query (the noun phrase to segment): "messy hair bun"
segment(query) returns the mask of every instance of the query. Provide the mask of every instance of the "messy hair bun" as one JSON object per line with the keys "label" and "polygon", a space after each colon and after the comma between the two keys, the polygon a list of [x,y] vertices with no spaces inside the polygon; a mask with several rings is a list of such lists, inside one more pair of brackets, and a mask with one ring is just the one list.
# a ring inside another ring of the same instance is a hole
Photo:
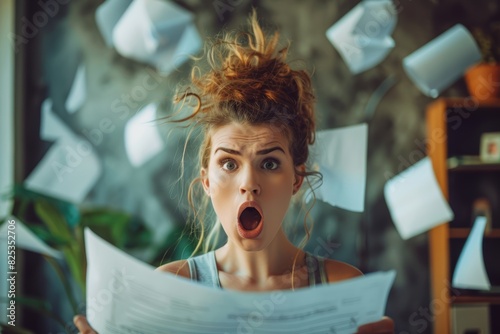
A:
{"label": "messy hair bun", "polygon": [[[308,147],[315,142],[314,97],[310,76],[305,70],[293,70],[286,60],[289,46],[278,48],[279,34],[266,35],[258,23],[255,10],[249,18],[251,32],[227,33],[213,41],[205,53],[208,69],[204,71],[202,65],[195,66],[192,71],[190,85],[179,90],[175,97],[175,102],[181,104],[180,111],[185,111],[186,107],[190,108],[189,114],[181,119],[177,118],[174,122],[190,124],[201,127],[203,138],[199,153],[200,168],[208,168],[211,146],[211,131],[232,122],[256,125],[264,124],[273,126],[284,133],[289,141],[291,156],[296,167],[306,163],[309,153]],[[201,179],[197,178],[191,183],[188,196],[194,219],[200,222],[201,231],[199,247],[205,235],[203,220],[208,200],[206,196],[202,198],[202,205],[194,205],[194,186]],[[303,176],[317,175],[318,172],[296,169],[296,173]],[[213,227],[208,239],[216,229]]]}
{"label": "messy hair bun", "polygon": [[[209,70],[203,73],[200,67],[194,67],[191,76],[191,86],[176,95],[176,102],[184,101],[188,98],[194,98],[196,103],[191,114],[180,121],[191,120],[202,126],[207,134],[210,130],[234,122],[256,124],[269,124],[278,127],[285,132],[290,140],[290,150],[296,166],[304,164],[308,157],[308,146],[314,143],[315,126],[314,115],[314,97],[309,74],[303,70],[293,70],[286,61],[289,46],[278,49],[279,34],[275,32],[272,36],[266,36],[259,25],[254,11],[249,20],[252,29],[252,33],[229,33],[213,42],[206,53]],[[210,143],[207,137],[201,148],[201,166],[207,168]]]}

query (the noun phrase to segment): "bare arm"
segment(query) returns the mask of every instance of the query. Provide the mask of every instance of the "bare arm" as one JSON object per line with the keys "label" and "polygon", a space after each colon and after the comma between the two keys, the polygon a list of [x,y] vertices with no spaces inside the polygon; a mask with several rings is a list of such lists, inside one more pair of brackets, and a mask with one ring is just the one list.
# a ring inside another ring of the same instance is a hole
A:
{"label": "bare arm", "polygon": [[186,260],[177,260],[179,261],[174,261],[163,265],[157,268],[156,271],[168,272],[174,274],[181,276],[181,277],[190,278],[190,274],[188,265]]}

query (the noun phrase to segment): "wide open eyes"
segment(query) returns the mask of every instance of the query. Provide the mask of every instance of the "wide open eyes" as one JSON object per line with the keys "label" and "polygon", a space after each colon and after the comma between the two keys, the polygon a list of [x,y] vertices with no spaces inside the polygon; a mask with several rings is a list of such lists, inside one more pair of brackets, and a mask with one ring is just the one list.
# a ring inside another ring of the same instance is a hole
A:
{"label": "wide open eyes", "polygon": [[263,164],[262,162],[262,166],[264,169],[271,170],[275,170],[280,166],[280,162],[278,160],[271,158],[264,160]]}
{"label": "wide open eyes", "polygon": [[[239,167],[234,159],[227,158],[219,160],[219,164],[221,168],[222,169],[226,171],[231,172],[237,169]],[[278,169],[280,165],[280,161],[274,158],[267,158],[261,163],[261,168],[265,170],[274,170]]]}
{"label": "wide open eyes", "polygon": [[222,159],[219,163],[222,169],[228,171],[232,171],[236,169],[237,167],[237,166],[236,162],[232,159]]}

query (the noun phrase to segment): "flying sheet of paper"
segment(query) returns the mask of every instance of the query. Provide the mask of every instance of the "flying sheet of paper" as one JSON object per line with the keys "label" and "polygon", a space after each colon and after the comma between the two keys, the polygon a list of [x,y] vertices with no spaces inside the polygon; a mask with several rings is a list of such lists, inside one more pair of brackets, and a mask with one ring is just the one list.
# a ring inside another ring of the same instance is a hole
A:
{"label": "flying sheet of paper", "polygon": [[202,45],[201,38],[193,22],[194,16],[183,8],[170,1],[152,0],[135,0],[130,5],[113,29],[113,43],[117,50],[122,56],[153,65],[161,72],[166,75],[179,66],[200,50]]}
{"label": "flying sheet of paper", "polygon": [[395,271],[373,273],[368,275],[339,283],[289,291],[257,292],[251,293],[211,288],[168,273],[157,272],[151,267],[124,254],[86,229],[85,234],[87,257],[87,317],[91,326],[101,334],[114,333],[166,333],[217,334],[234,333],[334,333],[341,334],[354,333],[359,325],[379,320],[383,316],[388,294],[395,277]]}
{"label": "flying sheet of paper", "polygon": [[426,157],[409,168],[386,182],[384,189],[385,198],[392,218],[399,233],[404,240],[426,231],[442,223],[449,221],[453,219],[453,213],[443,195],[435,177],[431,160]]}
{"label": "flying sheet of paper", "polygon": [[74,203],[80,203],[85,197],[97,180],[101,173],[101,164],[90,143],[77,137],[60,139],[56,141],[24,182],[24,184],[28,189],[54,197]]}
{"label": "flying sheet of paper", "polygon": [[380,0],[378,1],[362,1],[342,18],[327,30],[326,36],[338,51],[352,73],[357,74],[373,67],[382,62],[395,45],[394,41],[390,36],[395,28],[397,20],[396,10],[391,0]]}
{"label": "flying sheet of paper", "polygon": [[487,220],[485,216],[478,216],[475,221],[473,226],[464,246],[456,265],[452,281],[452,286],[457,288],[470,289],[488,290],[492,287],[485,269],[482,248],[482,243]]}
{"label": "flying sheet of paper", "polygon": [[[46,244],[27,227],[16,217],[10,216],[0,227],[0,239],[5,242],[9,233],[8,231],[14,232],[15,235],[16,247],[56,258],[62,258],[62,253],[50,247]],[[8,224],[8,221],[14,221],[14,224]],[[14,228],[9,228],[9,225],[14,225]]]}
{"label": "flying sheet of paper", "polygon": [[[368,128],[367,123],[343,128],[320,131],[317,132],[316,141],[314,145],[310,148],[314,169],[318,169],[323,175],[323,184],[314,191],[316,198],[335,206],[361,213],[364,209],[366,179],[367,147],[367,140]],[[313,194],[309,191],[306,195],[306,201],[311,200]]]}
{"label": "flying sheet of paper", "polygon": [[165,146],[157,127],[156,120],[156,115],[157,105],[153,103],[148,105],[130,119],[126,124],[124,133],[125,139],[125,146],[127,154],[132,165],[136,167],[140,166],[158,154]]}
{"label": "flying sheet of paper", "polygon": [[71,129],[56,115],[52,109],[52,99],[47,99],[43,101],[41,108],[41,114],[40,137],[41,139],[47,141],[55,141],[61,138],[73,138],[74,135]]}
{"label": "flying sheet of paper", "polygon": [[132,0],[107,0],[98,7],[95,14],[96,23],[108,47],[113,47],[113,31],[116,25],[129,6],[132,2]]}
{"label": "flying sheet of paper", "polygon": [[91,189],[101,174],[101,164],[91,144],[86,140],[76,135],[52,110],[52,100],[46,99],[42,104],[41,116],[40,137],[44,140],[55,142],[25,181],[24,184],[28,189],[54,197],[76,203],[80,203]]}
{"label": "flying sheet of paper", "polygon": [[458,79],[462,77],[466,70],[482,59],[481,51],[472,35],[467,28],[460,24],[457,24],[444,33],[434,39],[403,59],[403,67],[409,77],[422,92],[428,96],[435,98]]}
{"label": "flying sheet of paper", "polygon": [[84,104],[87,96],[86,83],[86,69],[84,64],[80,64],[78,68],[71,88],[65,103],[65,107],[68,113],[73,113],[80,109]]}

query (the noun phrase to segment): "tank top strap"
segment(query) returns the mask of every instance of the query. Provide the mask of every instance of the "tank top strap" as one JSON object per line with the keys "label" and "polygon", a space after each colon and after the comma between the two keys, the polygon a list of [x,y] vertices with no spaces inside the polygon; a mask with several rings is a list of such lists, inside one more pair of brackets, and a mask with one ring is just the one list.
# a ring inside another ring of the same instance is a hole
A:
{"label": "tank top strap", "polygon": [[325,268],[325,259],[321,257],[317,257],[307,252],[306,253],[306,264],[308,269],[309,283],[310,287],[323,284],[328,284],[328,281]]}
{"label": "tank top strap", "polygon": [[211,252],[190,258],[187,259],[191,280],[196,281],[204,285],[217,288],[221,288],[215,257],[215,252],[211,250]]}
{"label": "tank top strap", "polygon": [[[221,288],[215,257],[215,252],[212,251],[207,253],[187,259],[191,280],[199,282],[204,285],[217,288]],[[308,270],[309,286],[319,285],[328,283],[325,267],[325,259],[321,257],[317,257],[307,252],[306,253],[306,263]]]}

